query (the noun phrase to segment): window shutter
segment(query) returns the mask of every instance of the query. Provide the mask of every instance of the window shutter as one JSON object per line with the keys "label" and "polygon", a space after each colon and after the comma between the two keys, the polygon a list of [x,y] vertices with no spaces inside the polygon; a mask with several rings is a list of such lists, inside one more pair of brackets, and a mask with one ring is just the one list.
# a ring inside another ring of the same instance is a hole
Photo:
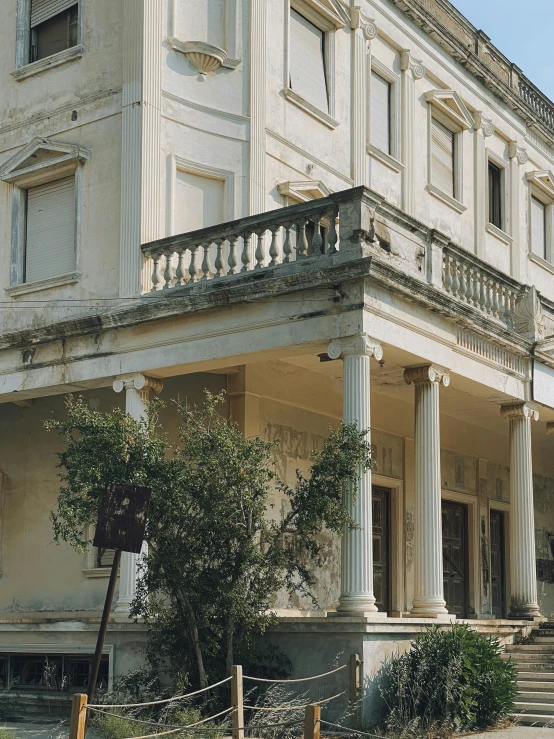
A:
{"label": "window shutter", "polygon": [[455,134],[434,118],[431,118],[431,183],[446,194],[455,197],[454,180],[454,141]]}
{"label": "window shutter", "polygon": [[97,568],[110,568],[112,567],[115,554],[115,550],[106,548],[107,549],[96,549],[96,562],[95,564]]}
{"label": "window shutter", "polygon": [[531,248],[534,253],[546,259],[546,206],[536,198],[532,196],[531,201]]}
{"label": "window shutter", "polygon": [[53,17],[67,10],[71,7],[78,4],[78,0],[32,0],[31,13],[31,27],[33,28]]}
{"label": "window shutter", "polygon": [[370,143],[380,150],[388,154],[391,154],[390,137],[390,111],[391,83],[386,80],[377,73],[372,72],[370,86]]}
{"label": "window shutter", "polygon": [[29,189],[27,195],[27,230],[25,268],[25,282],[30,282],[71,272],[75,270],[75,178],[71,177]]}
{"label": "window shutter", "polygon": [[290,21],[290,84],[292,89],[306,100],[321,110],[328,111],[327,85],[326,84],[323,42],[325,33],[311,23],[291,8]]}

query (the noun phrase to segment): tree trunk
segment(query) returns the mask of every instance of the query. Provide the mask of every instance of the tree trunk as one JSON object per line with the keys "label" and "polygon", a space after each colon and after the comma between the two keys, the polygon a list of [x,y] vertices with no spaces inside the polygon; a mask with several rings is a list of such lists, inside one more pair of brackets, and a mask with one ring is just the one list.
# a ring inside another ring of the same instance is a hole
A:
{"label": "tree trunk", "polygon": [[177,587],[177,595],[182,607],[187,616],[188,626],[187,626],[191,639],[197,662],[200,688],[205,688],[208,684],[203,662],[203,658],[201,646],[196,619],[195,612],[185,591],[181,587]]}
{"label": "tree trunk", "polygon": [[233,649],[234,631],[234,617],[229,617],[227,621],[226,636],[226,673],[229,677],[231,674],[232,667],[234,663],[234,653]]}

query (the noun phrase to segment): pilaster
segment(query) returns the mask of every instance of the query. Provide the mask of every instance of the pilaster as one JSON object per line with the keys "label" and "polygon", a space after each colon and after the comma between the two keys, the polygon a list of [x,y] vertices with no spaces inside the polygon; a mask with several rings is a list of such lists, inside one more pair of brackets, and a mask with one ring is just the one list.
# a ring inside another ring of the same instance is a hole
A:
{"label": "pilaster", "polygon": [[447,370],[434,364],[407,368],[403,374],[407,384],[413,383],[415,387],[415,423],[414,434],[415,456],[415,483],[414,552],[415,577],[414,596],[411,614],[420,617],[435,617],[447,614],[443,592],[442,533],[440,456],[440,435],[439,390],[441,384],[448,387],[450,380]]}
{"label": "pilaster", "polygon": [[486,226],[488,215],[486,211],[488,199],[487,195],[488,179],[486,148],[486,139],[494,134],[494,126],[491,120],[486,117],[478,110],[474,115],[474,168],[475,172],[474,189],[474,205],[475,221],[474,228],[475,252],[478,257],[485,259],[486,255]]}
{"label": "pilaster", "polygon": [[[350,487],[344,490],[344,502],[357,526],[354,530],[346,528],[341,543],[341,593],[337,613],[341,615],[364,615],[371,616],[377,614],[373,586],[373,543],[372,520],[371,470],[367,470],[361,465],[358,470],[359,477],[355,488]],[[382,346],[363,333],[355,336],[333,340],[328,347],[328,356],[332,359],[343,358],[343,419],[345,424],[354,424],[361,430],[370,430],[370,357],[382,358]]]}
{"label": "pilaster", "polygon": [[511,276],[515,279],[525,283],[527,279],[526,270],[526,240],[522,236],[522,227],[520,201],[521,197],[521,172],[520,167],[528,162],[528,155],[524,147],[520,146],[517,141],[511,141],[508,146],[508,150],[510,161],[510,218],[512,242],[511,249]]}
{"label": "pilaster", "polygon": [[421,61],[414,59],[409,49],[403,49],[400,54],[400,65],[402,72],[402,119],[401,123],[402,155],[402,162],[404,166],[402,174],[402,209],[410,215],[415,215],[415,184],[416,180],[415,157],[415,110],[416,98],[415,81],[424,78],[425,69]]}
{"label": "pilaster", "polygon": [[510,421],[510,539],[511,561],[510,573],[511,587],[511,601],[510,618],[521,619],[531,619],[540,616],[540,610],[538,606],[535,553],[535,536],[531,436],[531,421],[539,418],[538,409],[532,404],[523,402],[507,404],[501,407],[501,416]]}
{"label": "pilaster", "polygon": [[374,21],[366,16],[359,7],[355,6],[352,10],[351,21],[351,28],[353,33],[352,54],[352,86],[351,105],[352,127],[352,177],[354,181],[354,186],[368,185],[367,137],[368,133],[367,115],[368,105],[368,77],[371,66],[371,40],[377,36],[378,31]]}
{"label": "pilaster", "polygon": [[264,212],[266,208],[266,183],[265,179],[266,161],[266,75],[267,53],[267,0],[250,0],[250,145],[249,168],[249,216]]}

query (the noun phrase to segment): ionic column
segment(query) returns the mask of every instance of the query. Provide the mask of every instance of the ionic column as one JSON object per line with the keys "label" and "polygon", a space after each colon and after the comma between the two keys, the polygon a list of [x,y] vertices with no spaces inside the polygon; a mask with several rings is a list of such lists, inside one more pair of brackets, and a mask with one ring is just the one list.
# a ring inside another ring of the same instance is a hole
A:
{"label": "ionic column", "polygon": [[[159,393],[163,387],[162,380],[137,373],[116,378],[113,383],[114,392],[120,393],[125,389],[126,397],[125,411],[137,421],[144,420],[147,414],[147,406],[152,392]],[[114,612],[120,614],[128,615],[131,603],[136,591],[139,559],[142,555],[123,551],[121,559],[118,600]],[[142,554],[148,550],[145,543]]]}
{"label": "ionic column", "polygon": [[415,588],[411,614],[420,617],[436,617],[447,613],[443,592],[442,527],[441,500],[439,392],[440,385],[448,386],[450,381],[449,374],[445,369],[432,365],[407,368],[404,373],[405,382],[415,384],[415,430],[414,434],[415,462],[414,489],[415,493],[414,541]]}
{"label": "ionic column", "polygon": [[[345,489],[345,504],[353,520],[358,524],[358,528],[351,530],[346,528],[341,543],[341,594],[337,611],[345,615],[369,613],[377,613],[373,588],[373,560],[371,470],[365,470],[362,465],[358,470],[359,478],[355,488]],[[354,424],[361,430],[370,429],[370,357],[375,356],[377,360],[382,358],[382,346],[363,333],[349,338],[333,340],[328,347],[328,356],[332,359],[343,358],[343,420],[345,424]]]}
{"label": "ionic column", "polygon": [[530,619],[540,615],[537,599],[536,565],[532,463],[531,438],[531,420],[538,420],[538,410],[531,404],[523,402],[504,405],[501,409],[502,417],[510,420],[510,556],[511,607],[509,617],[519,619]]}

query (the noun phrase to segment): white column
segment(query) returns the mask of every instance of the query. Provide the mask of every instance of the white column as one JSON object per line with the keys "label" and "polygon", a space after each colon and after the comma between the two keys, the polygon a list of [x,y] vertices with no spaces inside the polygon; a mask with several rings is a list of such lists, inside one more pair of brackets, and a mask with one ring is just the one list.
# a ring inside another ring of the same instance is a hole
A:
{"label": "white column", "polygon": [[354,181],[354,186],[368,185],[368,165],[367,150],[368,128],[367,121],[368,99],[368,73],[371,65],[370,46],[370,41],[377,36],[377,28],[373,20],[365,16],[359,7],[355,6],[352,10],[351,19],[351,27],[353,32],[352,55],[352,86],[351,105],[352,127],[352,177]]}
{"label": "white column", "polygon": [[[126,397],[125,411],[137,421],[145,419],[147,414],[147,406],[152,392],[159,393],[162,388],[162,380],[137,373],[116,378],[113,383],[114,392],[120,393],[125,389]],[[114,613],[128,616],[130,605],[135,595],[139,560],[140,555],[123,551],[121,560],[118,598]],[[147,551],[145,543],[143,551]]]}
{"label": "white column", "polygon": [[[377,613],[373,588],[373,560],[371,470],[365,470],[360,466],[359,479],[355,490],[345,490],[345,504],[358,527],[353,530],[345,529],[344,535],[341,541],[341,594],[337,611],[345,615]],[[382,355],[382,346],[363,333],[349,338],[332,340],[328,348],[328,356],[332,359],[343,358],[343,419],[346,424],[355,424],[361,430],[370,429],[370,356],[381,359]]]}
{"label": "white column", "polygon": [[406,368],[404,378],[408,384],[413,383],[415,387],[415,428],[414,435],[415,457],[415,482],[414,551],[415,581],[414,596],[411,614],[420,617],[436,617],[447,613],[443,592],[442,529],[441,497],[439,388],[441,383],[448,387],[450,380],[447,370],[433,365]]}
{"label": "white column", "polygon": [[510,420],[510,511],[509,515],[510,529],[510,571],[511,599],[510,618],[529,619],[540,616],[537,595],[535,539],[531,437],[531,420],[538,420],[538,411],[535,406],[529,403],[514,403],[502,406],[501,411],[502,417]]}
{"label": "white column", "polygon": [[402,162],[404,166],[402,173],[402,210],[413,216],[415,212],[415,181],[416,177],[415,158],[415,138],[416,134],[415,119],[416,92],[415,81],[424,77],[425,69],[422,62],[413,58],[409,49],[403,49],[400,55],[400,65],[402,72],[402,114],[401,118],[402,144]]}
{"label": "white column", "polygon": [[525,238],[522,238],[522,223],[521,214],[522,210],[520,201],[522,176],[520,167],[528,162],[528,155],[525,149],[518,145],[517,141],[511,141],[508,146],[510,162],[510,234],[512,238],[511,251],[511,276],[518,281],[526,283],[527,279],[526,269],[527,259],[527,247]]}
{"label": "white column", "polygon": [[475,254],[484,260],[486,253],[486,233],[485,229],[488,217],[486,210],[488,199],[487,191],[488,185],[488,177],[486,147],[486,138],[492,136],[495,130],[492,121],[477,110],[474,115],[474,203],[475,217],[474,228]]}

